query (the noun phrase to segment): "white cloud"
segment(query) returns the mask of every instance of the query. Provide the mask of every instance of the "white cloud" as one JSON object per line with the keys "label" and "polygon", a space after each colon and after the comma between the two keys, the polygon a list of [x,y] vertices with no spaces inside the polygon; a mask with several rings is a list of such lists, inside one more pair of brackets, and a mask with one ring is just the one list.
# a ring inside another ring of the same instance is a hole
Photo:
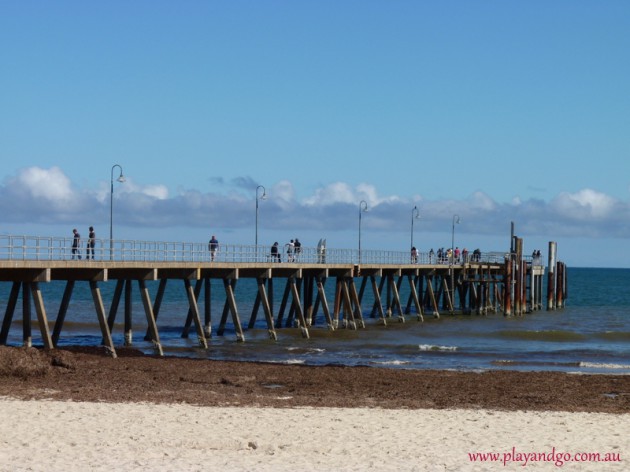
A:
{"label": "white cloud", "polygon": [[12,184],[18,186],[25,192],[34,198],[43,198],[52,201],[70,201],[73,196],[70,179],[57,167],[53,167],[49,169],[43,169],[39,167],[30,167],[20,171]]}
{"label": "white cloud", "polygon": [[616,205],[617,201],[611,197],[591,189],[584,189],[574,193],[570,193],[564,192],[560,194],[552,201],[551,206],[559,212],[576,219],[593,218],[602,219],[612,214]]}
{"label": "white cloud", "polygon": [[302,203],[307,206],[327,206],[339,204],[349,204],[358,206],[360,201],[365,200],[369,207],[375,206],[380,204],[401,201],[402,199],[397,196],[391,196],[384,198],[379,197],[376,187],[374,185],[363,183],[357,185],[354,189],[346,183],[342,182],[336,182],[316,190],[314,195],[304,199]]}

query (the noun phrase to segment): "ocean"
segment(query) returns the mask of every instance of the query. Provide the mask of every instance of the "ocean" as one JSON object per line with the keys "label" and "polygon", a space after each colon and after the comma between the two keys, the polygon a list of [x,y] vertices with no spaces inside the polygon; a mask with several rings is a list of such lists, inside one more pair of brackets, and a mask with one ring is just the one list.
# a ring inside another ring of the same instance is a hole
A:
{"label": "ocean", "polygon": [[[452,315],[444,310],[438,320],[427,314],[423,323],[418,321],[414,313],[407,316],[403,324],[395,316],[387,320],[387,326],[381,326],[370,316],[372,300],[368,290],[362,302],[366,328],[327,330],[321,308],[309,330],[310,339],[305,339],[298,328],[281,328],[277,330],[278,340],[269,340],[261,308],[254,329],[245,329],[245,342],[237,342],[230,316],[224,336],[217,336],[216,331],[225,299],[222,281],[212,280],[213,335],[208,341],[208,350],[200,348],[193,328],[188,339],[181,336],[188,308],[182,282],[169,281],[157,323],[164,354],[200,358],[319,365],[374,366],[401,369],[443,369],[477,371],[489,370],[554,371],[594,374],[603,373],[630,374],[630,269],[573,268],[567,269],[568,297],[564,308],[547,312],[545,295],[543,309],[517,317],[504,317],[500,312],[486,315]],[[77,282],[58,346],[79,345],[98,346],[102,338],[87,281]],[[147,353],[155,352],[150,343],[144,341],[146,321],[139,295],[134,284],[133,304],[133,346]],[[237,303],[243,328],[247,327],[257,288],[254,280],[239,280],[236,290]],[[65,285],[61,282],[40,284],[52,330]],[[21,303],[18,303],[7,345],[22,345]],[[122,300],[112,334],[116,347],[124,344]],[[111,303],[115,282],[100,283],[106,311]],[[284,280],[275,281],[274,295],[276,316],[284,287]],[[11,285],[0,282],[0,306],[5,309]],[[37,322],[33,319],[33,345],[42,345]],[[334,284],[332,278],[327,285],[327,298],[332,307]],[[157,290],[157,282],[147,284],[153,299]],[[404,283],[400,300],[407,301]]]}

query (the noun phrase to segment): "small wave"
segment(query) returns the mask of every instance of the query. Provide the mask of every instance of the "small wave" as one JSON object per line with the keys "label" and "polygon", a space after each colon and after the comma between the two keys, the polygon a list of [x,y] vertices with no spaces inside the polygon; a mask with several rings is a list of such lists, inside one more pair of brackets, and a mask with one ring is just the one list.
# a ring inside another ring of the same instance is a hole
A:
{"label": "small wave", "polygon": [[304,364],[305,362],[304,360],[300,359],[288,359],[282,363],[289,364]]}
{"label": "small wave", "polygon": [[296,351],[298,352],[307,354],[312,353],[322,353],[326,351],[326,349],[322,348],[307,348],[295,346],[287,347],[287,351],[292,351],[290,352]]}
{"label": "small wave", "polygon": [[370,362],[371,364],[384,365],[407,365],[411,363],[412,362],[400,360],[391,360],[389,361],[374,361]]}
{"label": "small wave", "polygon": [[445,346],[435,345],[423,344],[418,346],[420,351],[455,351],[458,349],[457,346]]}
{"label": "small wave", "polygon": [[624,331],[608,331],[595,334],[594,337],[610,341],[630,341],[630,332]]}
{"label": "small wave", "polygon": [[579,367],[589,368],[608,369],[626,369],[630,371],[630,364],[623,364],[605,363],[583,362],[579,362]]}
{"label": "small wave", "polygon": [[581,363],[577,362],[563,362],[541,361],[513,360],[503,359],[491,361],[491,365],[508,366],[547,366],[570,367],[579,367]]}

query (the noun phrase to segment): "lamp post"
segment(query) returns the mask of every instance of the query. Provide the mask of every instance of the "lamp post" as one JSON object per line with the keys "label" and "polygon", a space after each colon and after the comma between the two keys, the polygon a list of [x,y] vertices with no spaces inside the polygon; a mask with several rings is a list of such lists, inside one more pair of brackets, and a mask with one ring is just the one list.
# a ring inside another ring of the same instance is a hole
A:
{"label": "lamp post", "polygon": [[367,211],[368,210],[368,206],[366,201],[362,199],[359,205],[359,230],[358,249],[358,253],[359,265],[361,262],[361,231],[362,213]]}
{"label": "lamp post", "polygon": [[410,248],[414,248],[414,220],[420,218],[419,209],[418,211],[417,206],[414,206],[411,213],[411,241]]}
{"label": "lamp post", "polygon": [[[260,185],[258,185],[256,189],[256,206],[255,229],[255,245],[257,248],[258,244],[258,218],[259,204],[259,200],[265,200],[266,198],[266,191],[264,186]],[[261,196],[259,198],[259,191],[261,188],[263,192]]]}
{"label": "lamp post", "polygon": [[457,215],[453,215],[452,226],[452,234],[451,255],[451,259],[450,263],[453,264],[454,262],[454,242],[455,224],[459,224],[460,222],[460,217]]}
{"label": "lamp post", "polygon": [[455,303],[454,296],[455,298],[454,281],[454,240],[455,224],[460,224],[460,219],[458,215],[453,215],[452,226],[452,236],[451,253],[449,263],[450,280],[451,302],[451,311],[453,311]]}
{"label": "lamp post", "polygon": [[123,170],[121,166],[116,164],[111,167],[111,172],[110,203],[110,261],[113,257],[113,204],[114,182],[114,169],[119,168],[120,172],[119,177],[115,180],[121,183],[125,182],[126,179],[123,175]]}

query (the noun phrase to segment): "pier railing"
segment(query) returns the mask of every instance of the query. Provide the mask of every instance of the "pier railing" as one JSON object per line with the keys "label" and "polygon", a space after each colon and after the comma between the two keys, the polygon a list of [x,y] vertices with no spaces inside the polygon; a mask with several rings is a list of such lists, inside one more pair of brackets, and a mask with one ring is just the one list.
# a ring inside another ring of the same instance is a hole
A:
{"label": "pier railing", "polygon": [[[154,262],[193,262],[260,263],[271,262],[313,264],[319,263],[334,264],[352,264],[403,265],[407,264],[446,265],[460,265],[466,262],[479,263],[501,263],[505,261],[506,253],[498,251],[475,254],[468,254],[466,261],[462,259],[452,261],[446,258],[439,260],[433,253],[419,251],[414,260],[407,251],[369,250],[344,249],[313,247],[301,247],[299,252],[287,253],[287,247],[279,247],[278,256],[271,253],[270,247],[266,246],[220,244],[213,257],[208,243],[190,242],[173,242],[96,239],[93,248],[88,248],[84,239],[78,247],[73,246],[73,238],[28,236],[0,235],[0,260],[21,261],[66,261],[70,260],[83,261]],[[530,263],[532,257],[525,257]]]}

